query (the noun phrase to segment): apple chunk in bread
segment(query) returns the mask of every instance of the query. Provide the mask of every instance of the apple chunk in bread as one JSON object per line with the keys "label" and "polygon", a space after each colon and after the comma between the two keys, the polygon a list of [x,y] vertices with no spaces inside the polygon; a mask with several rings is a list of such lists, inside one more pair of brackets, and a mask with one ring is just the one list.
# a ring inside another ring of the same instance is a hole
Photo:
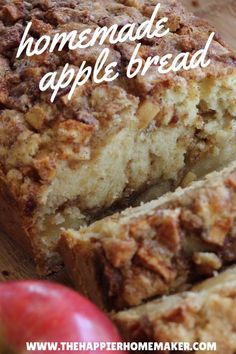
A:
{"label": "apple chunk in bread", "polygon": [[130,208],[122,212],[106,218],[78,231],[68,230],[63,233],[60,248],[67,269],[77,289],[106,310],[121,309],[138,305],[151,298],[168,294],[190,286],[200,279],[209,277],[226,265],[236,261],[236,253],[235,249],[236,241],[235,229],[236,217],[235,213],[236,203],[236,162],[222,171],[210,174],[205,180],[194,183],[186,189],[179,189],[174,193],[170,193],[157,200],[136,208]]}
{"label": "apple chunk in bread", "polygon": [[[56,249],[61,228],[77,228],[116,203],[155,184],[163,187],[162,192],[178,186],[188,173],[198,178],[210,171],[217,169],[236,156],[235,132],[236,102],[236,59],[234,54],[216,34],[208,53],[211,63],[207,68],[160,75],[153,65],[144,77],[140,75],[130,80],[125,76],[127,66],[137,43],[121,43],[114,46],[107,43],[83,50],[46,52],[39,56],[27,57],[23,53],[19,59],[14,58],[27,22],[32,22],[29,35],[37,38],[46,34],[52,36],[57,32],[81,31],[114,24],[121,26],[125,23],[141,23],[150,18],[157,2],[103,0],[95,2],[89,0],[59,1],[37,1],[31,2],[20,0],[19,4],[12,4],[10,13],[8,1],[3,0],[0,12],[0,160],[0,226],[5,232],[30,248],[41,274],[57,270],[63,262]],[[182,52],[189,52],[193,55],[205,45],[212,30],[206,23],[186,11],[178,1],[162,0],[158,17],[168,17],[169,34],[162,38],[146,39],[142,41],[139,54],[141,58],[170,53],[174,56]],[[39,85],[41,78],[49,71],[61,71],[66,61],[72,69],[78,67],[85,59],[92,67],[105,46],[111,51],[107,62],[117,61],[120,74],[118,79],[108,84],[97,84],[90,82],[76,90],[71,101],[67,91],[60,91],[52,105],[50,101],[51,92],[40,92]]]}

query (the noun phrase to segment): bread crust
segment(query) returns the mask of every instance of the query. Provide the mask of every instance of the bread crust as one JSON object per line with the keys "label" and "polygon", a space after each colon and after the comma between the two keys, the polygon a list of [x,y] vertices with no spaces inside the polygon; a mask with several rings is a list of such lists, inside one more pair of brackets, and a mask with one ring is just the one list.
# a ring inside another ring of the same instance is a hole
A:
{"label": "bread crust", "polygon": [[3,177],[0,176],[0,226],[1,230],[7,234],[12,236],[18,245],[22,246],[28,253],[32,255],[33,253],[32,247],[32,243],[29,234],[29,228],[28,221],[24,220],[24,214],[22,213],[17,201],[14,196],[10,191]]}

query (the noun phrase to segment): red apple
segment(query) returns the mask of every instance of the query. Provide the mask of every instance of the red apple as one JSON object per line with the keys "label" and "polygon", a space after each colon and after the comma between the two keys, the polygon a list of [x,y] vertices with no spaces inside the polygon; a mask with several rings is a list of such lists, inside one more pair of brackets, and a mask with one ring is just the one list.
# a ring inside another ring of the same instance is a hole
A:
{"label": "red apple", "polygon": [[[45,281],[24,281],[20,282],[0,283],[0,332],[4,338],[4,342],[14,349],[18,352],[26,352],[26,342],[119,342],[121,340],[115,327],[105,315],[97,307],[75,292],[63,286]],[[71,350],[70,353],[111,353],[111,351],[100,350],[94,351],[85,351]],[[68,352],[60,346],[60,353]],[[37,353],[40,351],[31,351]],[[50,351],[44,351],[46,354]]]}

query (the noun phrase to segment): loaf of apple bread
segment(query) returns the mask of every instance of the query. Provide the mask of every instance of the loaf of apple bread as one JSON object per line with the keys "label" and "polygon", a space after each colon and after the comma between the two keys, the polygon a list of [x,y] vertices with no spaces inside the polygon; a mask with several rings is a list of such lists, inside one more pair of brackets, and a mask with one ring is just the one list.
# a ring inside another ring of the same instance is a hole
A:
{"label": "loaf of apple bread", "polygon": [[[24,53],[16,60],[16,54],[27,23],[32,22],[29,34],[37,40],[43,35],[53,35],[74,30],[80,31],[116,24],[120,26],[129,23],[140,24],[150,18],[158,1],[140,0],[67,0],[12,0],[0,0],[0,228],[31,251],[41,273],[48,273],[59,268],[63,262],[56,249],[61,228],[78,228],[81,224],[92,221],[103,211],[154,184],[160,186],[159,194],[178,186],[186,176],[196,179],[234,159],[236,155],[235,133],[236,101],[236,56],[216,33],[206,58],[211,60],[209,67],[160,75],[154,64],[144,76],[138,75],[132,79],[126,78],[126,68],[137,43],[126,42],[115,45],[107,43],[82,50],[47,51],[39,56],[27,57]],[[161,7],[157,18],[167,17],[170,31],[165,37],[142,39],[139,55],[143,60],[150,56],[169,54],[174,56],[186,51],[192,55],[204,47],[212,30],[210,26],[184,9],[178,0],[160,0]],[[61,71],[66,62],[73,68],[79,67],[84,60],[93,67],[101,50],[107,47],[110,51],[109,62],[118,62],[119,78],[113,82],[105,84],[96,84],[91,81],[78,88],[70,101],[66,90],[60,90],[54,103],[50,103],[51,91],[41,92],[39,86],[40,79],[48,72]]]}
{"label": "loaf of apple bread", "polygon": [[[149,302],[136,308],[118,313],[113,316],[113,320],[118,326],[124,338],[129,341],[147,341],[161,343],[186,343],[192,347],[196,343],[207,343],[216,344],[216,350],[196,350],[191,352],[198,353],[234,354],[236,351],[236,267],[234,267],[209,280],[206,281],[190,291],[180,294],[173,295]],[[164,353],[171,353],[168,350]],[[163,352],[157,350],[156,353]],[[182,352],[189,352],[184,350]]]}
{"label": "loaf of apple bread", "polygon": [[105,310],[121,309],[138,305],[150,298],[183,290],[205,277],[209,277],[226,265],[236,261],[236,161],[221,172],[214,172],[199,182],[194,182],[191,186],[166,195],[157,200],[136,208],[131,208],[99,221],[78,231],[68,230],[63,233],[60,246],[67,270],[78,290],[87,296]]}

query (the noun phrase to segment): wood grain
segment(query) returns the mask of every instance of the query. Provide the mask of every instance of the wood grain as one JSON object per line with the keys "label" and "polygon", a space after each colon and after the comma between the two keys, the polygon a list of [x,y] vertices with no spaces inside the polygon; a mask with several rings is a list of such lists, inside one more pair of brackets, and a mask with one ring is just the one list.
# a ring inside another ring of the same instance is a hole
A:
{"label": "wood grain", "polygon": [[[10,280],[29,279],[40,279],[40,278],[35,271],[35,266],[30,258],[23,250],[16,246],[12,240],[8,237],[4,235],[1,235],[0,240],[0,281]],[[70,282],[64,270],[62,271],[47,278],[47,279],[59,282],[70,286]]]}
{"label": "wood grain", "polygon": [[[236,49],[236,33],[235,29],[236,25],[236,0],[182,0],[186,7],[193,11],[198,15],[207,19],[213,24],[231,46]],[[17,247],[15,245],[8,237],[1,235],[0,238],[0,281],[18,279],[29,279],[38,278],[37,273],[36,275],[34,264],[24,252]],[[69,284],[69,282],[64,272],[62,272],[49,278],[50,279],[64,283]]]}

